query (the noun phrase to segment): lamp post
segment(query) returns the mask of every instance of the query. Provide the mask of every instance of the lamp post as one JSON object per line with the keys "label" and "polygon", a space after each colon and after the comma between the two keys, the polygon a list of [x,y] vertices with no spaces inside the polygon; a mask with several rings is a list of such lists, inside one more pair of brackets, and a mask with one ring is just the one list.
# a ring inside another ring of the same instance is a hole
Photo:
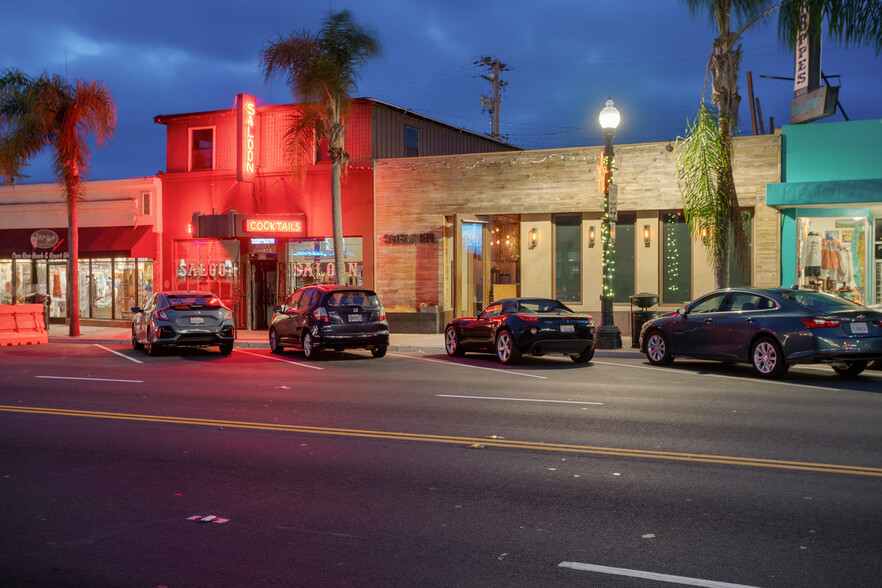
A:
{"label": "lamp post", "polygon": [[602,262],[601,324],[597,330],[596,347],[602,349],[620,349],[622,345],[620,329],[614,325],[612,282],[611,251],[611,222],[616,222],[617,204],[616,198],[617,192],[614,187],[612,202],[610,196],[610,188],[613,178],[614,160],[613,139],[620,120],[620,115],[610,96],[599,116],[599,120],[605,140],[605,144],[601,169],[601,185],[604,196],[603,213],[601,228]]}

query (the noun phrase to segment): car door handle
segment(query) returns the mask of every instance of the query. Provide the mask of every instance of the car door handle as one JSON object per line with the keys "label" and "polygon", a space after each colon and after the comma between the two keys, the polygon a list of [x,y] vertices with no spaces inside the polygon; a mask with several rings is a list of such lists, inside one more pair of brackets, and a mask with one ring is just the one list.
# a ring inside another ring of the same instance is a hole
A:
{"label": "car door handle", "polygon": [[711,323],[713,322],[713,318],[707,318],[703,320],[705,321],[703,322],[707,323]]}
{"label": "car door handle", "polygon": [[756,321],[756,319],[751,317],[748,317],[744,319],[744,320],[749,323],[752,323]]}

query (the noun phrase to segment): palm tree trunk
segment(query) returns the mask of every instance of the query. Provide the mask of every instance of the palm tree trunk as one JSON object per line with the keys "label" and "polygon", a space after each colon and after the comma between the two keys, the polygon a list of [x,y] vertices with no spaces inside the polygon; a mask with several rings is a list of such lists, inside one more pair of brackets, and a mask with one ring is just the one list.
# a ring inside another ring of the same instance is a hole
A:
{"label": "palm tree trunk", "polygon": [[334,162],[332,165],[332,212],[333,232],[334,254],[336,273],[336,284],[342,284],[346,283],[346,275],[342,221],[341,185],[342,163]]}
{"label": "palm tree trunk", "polygon": [[67,282],[68,307],[70,312],[69,333],[71,337],[80,337],[79,310],[78,274],[78,202],[77,198],[78,182],[74,179],[67,188],[67,196],[69,204],[69,223],[68,232],[70,257],[68,267],[69,272]]}

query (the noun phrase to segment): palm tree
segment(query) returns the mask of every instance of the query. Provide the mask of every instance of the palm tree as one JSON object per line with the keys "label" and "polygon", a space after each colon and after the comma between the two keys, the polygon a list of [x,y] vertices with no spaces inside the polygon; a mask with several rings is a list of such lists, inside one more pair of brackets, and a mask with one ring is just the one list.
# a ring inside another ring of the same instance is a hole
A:
{"label": "palm tree", "polygon": [[65,191],[69,214],[69,252],[67,295],[70,305],[70,336],[79,336],[78,255],[78,204],[84,192],[83,181],[88,170],[90,152],[87,142],[88,136],[93,135],[99,147],[113,137],[117,119],[115,103],[107,87],[97,81],[68,81],[61,76],[44,74],[37,78],[33,78],[14,68],[9,68],[0,77],[0,167],[0,176],[12,178],[20,175],[20,169],[29,160],[47,147],[51,149],[53,173]]}
{"label": "palm tree", "polygon": [[310,161],[317,143],[327,137],[332,166],[332,214],[335,261],[338,284],[344,269],[344,256],[341,199],[341,173],[349,158],[344,146],[345,132],[344,118],[351,100],[351,92],[356,86],[359,67],[380,51],[379,41],[367,30],[355,23],[349,11],[330,12],[317,35],[301,30],[271,43],[262,53],[262,64],[266,82],[275,74],[283,75],[291,88],[298,109],[286,134],[286,146],[293,173],[302,177],[306,162]]}
{"label": "palm tree", "polygon": [[730,235],[742,265],[746,265],[748,242],[738,201],[732,170],[732,135],[737,128],[740,99],[738,84],[741,56],[740,38],[757,23],[777,10],[779,38],[792,50],[796,45],[801,13],[807,10],[809,15],[809,34],[819,36],[826,20],[829,39],[847,46],[851,44],[873,46],[878,54],[882,48],[882,0],[788,0],[781,2],[766,0],[683,0],[693,16],[701,12],[708,13],[718,30],[707,70],[712,79],[711,102],[717,111],[713,111],[704,103],[705,88],[696,118],[688,125],[686,138],[677,143],[677,174],[683,199],[686,219],[693,236],[707,235],[708,255],[713,266],[715,288],[728,286]]}

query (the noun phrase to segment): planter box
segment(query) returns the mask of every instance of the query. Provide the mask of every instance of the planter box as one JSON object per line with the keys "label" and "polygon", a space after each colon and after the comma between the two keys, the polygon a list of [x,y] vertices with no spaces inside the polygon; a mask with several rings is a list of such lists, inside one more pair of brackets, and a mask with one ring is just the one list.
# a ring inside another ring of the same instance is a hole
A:
{"label": "planter box", "polygon": [[438,306],[431,306],[429,307],[423,307],[420,312],[387,312],[386,314],[389,325],[390,332],[401,333],[434,334],[442,333],[445,325],[445,314]]}

